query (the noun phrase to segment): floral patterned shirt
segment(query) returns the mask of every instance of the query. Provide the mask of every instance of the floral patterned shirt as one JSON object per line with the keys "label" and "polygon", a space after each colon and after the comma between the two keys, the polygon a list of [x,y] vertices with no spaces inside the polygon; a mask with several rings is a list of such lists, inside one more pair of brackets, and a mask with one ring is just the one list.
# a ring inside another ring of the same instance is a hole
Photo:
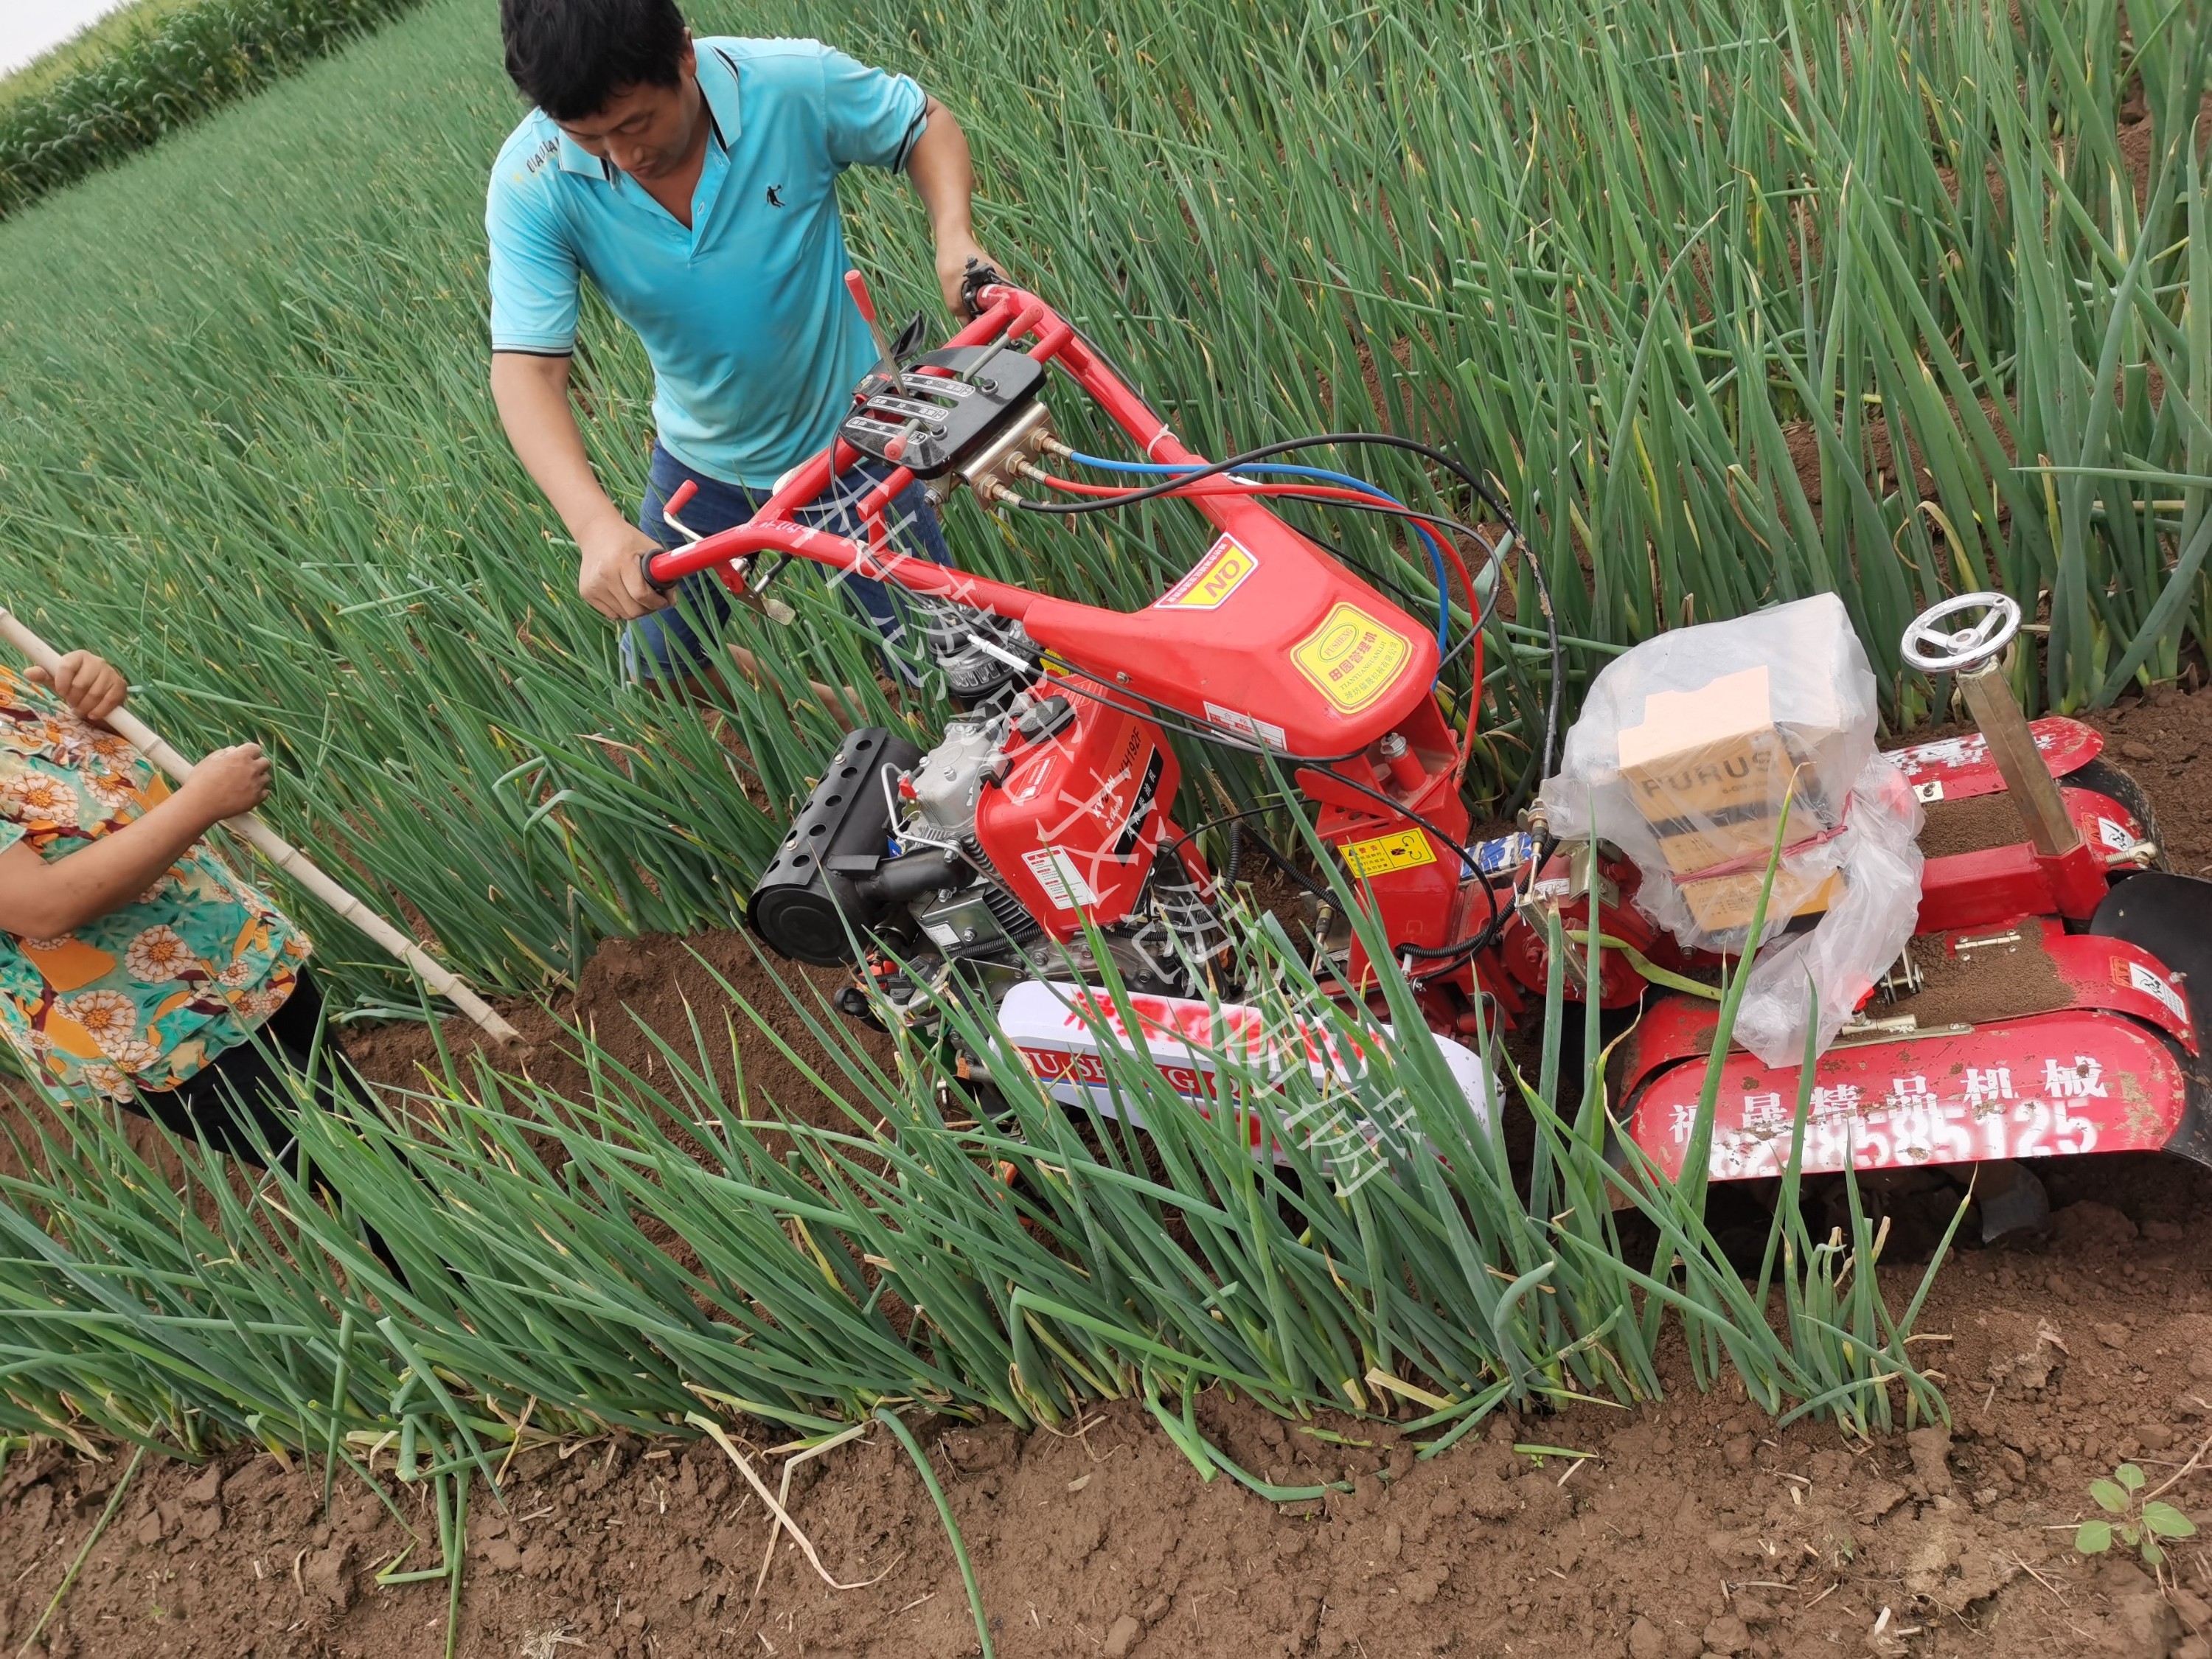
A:
{"label": "floral patterned shirt", "polygon": [[[138,898],[66,935],[40,939],[0,932],[0,1027],[38,1076],[65,1094],[96,1093],[121,1099],[180,1085],[265,1021],[289,996],[311,943],[259,890],[239,878],[202,840]],[[51,692],[0,668],[0,852],[21,840],[50,862],[127,825],[168,795],[167,786],[125,739],[79,720]]]}

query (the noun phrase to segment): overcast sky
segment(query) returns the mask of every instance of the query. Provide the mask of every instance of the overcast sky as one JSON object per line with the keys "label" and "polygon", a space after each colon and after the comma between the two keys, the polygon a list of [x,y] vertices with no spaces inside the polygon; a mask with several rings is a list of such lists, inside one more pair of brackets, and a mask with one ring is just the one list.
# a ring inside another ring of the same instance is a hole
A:
{"label": "overcast sky", "polygon": [[126,0],[0,0],[0,75],[17,69],[72,35],[104,14],[118,9]]}

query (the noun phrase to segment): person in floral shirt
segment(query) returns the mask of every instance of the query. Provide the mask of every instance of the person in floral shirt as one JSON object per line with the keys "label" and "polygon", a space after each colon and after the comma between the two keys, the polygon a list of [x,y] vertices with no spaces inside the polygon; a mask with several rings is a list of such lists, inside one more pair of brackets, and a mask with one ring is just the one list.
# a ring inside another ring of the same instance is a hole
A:
{"label": "person in floral shirt", "polygon": [[63,1097],[104,1097],[258,1163],[256,1139],[281,1154],[294,1133],[270,1103],[289,1098],[276,1081],[270,1050],[305,1071],[319,1024],[320,1000],[306,968],[312,943],[267,897],[228,867],[203,838],[215,823],[257,806],[270,792],[270,763],[256,744],[210,753],[173,793],[131,744],[100,723],[123,702],[127,687],[118,671],[89,653],[71,652],[52,674],[34,666],[25,677],[0,668],[0,1025],[33,1075]]}

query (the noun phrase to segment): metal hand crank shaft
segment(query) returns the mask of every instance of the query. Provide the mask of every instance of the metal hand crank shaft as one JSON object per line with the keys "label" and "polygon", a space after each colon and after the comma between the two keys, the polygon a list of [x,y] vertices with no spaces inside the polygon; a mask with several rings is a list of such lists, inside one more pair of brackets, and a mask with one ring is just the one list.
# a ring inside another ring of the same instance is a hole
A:
{"label": "metal hand crank shaft", "polygon": [[1989,754],[2021,816],[2035,853],[2045,857],[2060,857],[2080,845],[2080,832],[2065,809],[2060,789],[2038,750],[2030,725],[2007,684],[1995,659],[1958,675],[1958,686],[1970,714],[1985,740]]}

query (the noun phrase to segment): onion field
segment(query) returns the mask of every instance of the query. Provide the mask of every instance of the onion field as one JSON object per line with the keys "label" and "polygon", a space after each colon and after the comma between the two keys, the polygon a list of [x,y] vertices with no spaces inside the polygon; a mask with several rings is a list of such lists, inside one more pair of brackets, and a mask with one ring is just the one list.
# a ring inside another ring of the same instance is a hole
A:
{"label": "onion field", "polygon": [[[2212,319],[2195,125],[2206,86],[2203,25],[2184,6],[2143,22],[2118,8],[1886,9],[1778,4],[1653,14],[1391,3],[1342,23],[1323,9],[1243,8],[1201,40],[1135,3],[1006,27],[993,6],[921,11],[913,36],[869,33],[867,20],[773,7],[749,27],[826,33],[862,56],[911,70],[962,110],[981,158],[985,243],[1111,347],[1194,441],[1217,452],[1310,430],[1376,428],[1446,442],[1498,475],[1544,557],[1577,661],[1669,625],[1832,586],[1850,603],[1900,720],[1927,707],[1895,647],[1903,621],[1940,593],[1971,585],[2043,598],[2044,665],[2022,656],[2021,690],[2067,708],[2179,671],[2205,624]],[[282,744],[287,781],[276,810],[313,840],[331,836],[418,911],[464,969],[517,991],[563,978],[599,935],[723,921],[836,732],[822,708],[745,696],[743,767],[694,715],[617,689],[611,631],[573,598],[570,549],[506,450],[484,388],[481,200],[485,158],[516,112],[487,16],[447,3],[155,153],[0,228],[9,301],[0,339],[0,586],[56,640],[99,646],[130,665],[165,720],[209,742],[250,734]],[[960,502],[951,532],[968,562],[1088,599],[1139,604],[1186,566],[1197,544],[1182,514],[1158,508],[1103,537],[1002,526]],[[617,490],[641,487],[649,379],[633,342],[604,314],[585,330],[589,441]],[[852,240],[895,310],[927,295],[926,226],[902,182],[852,174]],[[1540,658],[1516,630],[1493,642],[1489,787],[1504,798],[1527,773]],[[840,611],[748,641],[776,668],[864,687],[872,676]]]}
{"label": "onion field", "polygon": [[[1899,661],[1903,623],[1944,592],[2002,586],[2037,614],[2014,678],[2032,703],[2072,709],[2195,665],[2212,626],[2212,243],[2203,158],[2212,22],[2185,3],[1670,0],[1666,5],[1223,0],[1203,17],[1151,0],[866,9],[714,1],[694,26],[813,35],[917,77],[961,115],[978,152],[983,245],[1110,349],[1194,447],[1217,453],[1314,430],[1380,429],[1451,447],[1498,477],[1547,571],[1574,677],[1661,629],[1829,589],[1849,604],[1900,726],[1930,714],[1930,689]],[[1501,1397],[1647,1395],[1663,1329],[1765,1406],[1873,1423],[1941,1411],[1875,1286],[1870,1228],[1815,1238],[1786,1191],[1761,1277],[1747,1289],[1703,1225],[1701,1196],[1610,1171],[1592,1079],[1530,1076],[1537,1172],[1522,1188],[1426,1064],[1401,1055],[1359,1087],[1406,1091],[1445,1158],[1410,1158],[1341,1204],[1247,1158],[1238,1129],[1081,1136],[1018,1075],[1000,1079],[1015,1121],[974,1124],[945,1103],[959,1082],[921,1052],[886,1073],[811,1008],[839,1056],[850,1132],[798,1131],[788,1158],[679,1047],[652,1081],[605,1066],[590,1100],[458,1066],[368,1139],[310,1113],[307,1146],[344,1210],[282,1178],[245,1199],[191,1152],[178,1197],[101,1122],[77,1115],[0,1185],[0,1431],[104,1432],[173,1444],[248,1435],[339,1466],[395,1433],[408,1471],[448,1485],[490,1470],[518,1422],[676,1426],[690,1413],[744,1412],[823,1435],[889,1403],[1053,1421],[1087,1396],[1141,1396],[1204,1466],[1187,1394],[1221,1381],[1288,1410],[1431,1401],[1438,1446]],[[0,222],[0,592],[50,638],[121,662],[149,718],[191,750],[254,737],[277,753],[279,827],[337,857],[485,988],[526,995],[570,985],[601,938],[727,925],[841,731],[803,682],[854,685],[886,721],[871,646],[830,595],[797,592],[798,624],[733,623],[769,672],[720,719],[620,684],[613,631],[574,596],[574,551],[507,449],[485,386],[483,176],[517,109],[486,4],[432,0],[340,56]],[[1102,532],[1009,525],[959,501],[947,528],[961,561],[994,575],[1124,608],[1148,601],[1200,551],[1195,525],[1158,506]],[[588,307],[578,367],[587,441],[616,494],[635,499],[650,440],[648,372],[632,339]],[[1516,592],[1492,625],[1481,791],[1501,804],[1524,781],[1547,684],[1532,597]],[[900,180],[852,175],[848,234],[890,312],[933,295],[924,218]],[[356,1013],[414,1003],[331,919],[301,907]],[[1186,823],[1261,797],[1266,776],[1215,768],[1187,781]],[[1257,926],[1244,947],[1286,1006],[1310,1006],[1294,951]],[[1350,553],[1434,599],[1424,568],[1376,531],[1341,525]],[[743,1010],[714,1011],[702,1043],[772,1042]],[[1662,1243],[1632,1260],[1607,1201],[1618,1193]],[[403,1244],[397,1279],[361,1243],[364,1223]],[[1406,495],[1437,490],[1408,461],[1376,482]]]}

